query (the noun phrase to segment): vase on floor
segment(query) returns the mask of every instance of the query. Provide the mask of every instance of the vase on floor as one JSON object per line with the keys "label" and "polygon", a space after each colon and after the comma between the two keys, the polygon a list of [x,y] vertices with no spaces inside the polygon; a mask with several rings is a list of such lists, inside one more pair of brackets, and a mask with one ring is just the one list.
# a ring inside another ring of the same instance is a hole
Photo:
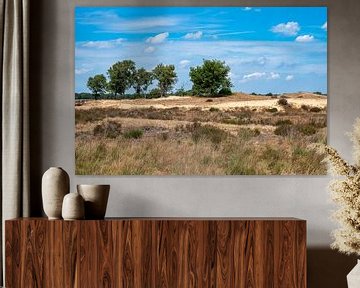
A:
{"label": "vase on floor", "polygon": [[84,207],[84,201],[81,195],[80,194],[75,192],[76,193],[70,193],[64,196],[62,207],[62,216],[64,220],[79,220],[84,219],[85,214]]}
{"label": "vase on floor", "polygon": [[62,207],[63,199],[65,195],[69,193],[69,189],[70,183],[69,176],[66,171],[59,167],[50,167],[44,174],[42,178],[42,194],[43,208],[45,213],[49,219],[61,219]]}
{"label": "vase on floor", "polygon": [[358,259],[357,264],[350,272],[347,276],[347,278],[348,288],[359,288],[360,286],[360,259],[359,261]]}

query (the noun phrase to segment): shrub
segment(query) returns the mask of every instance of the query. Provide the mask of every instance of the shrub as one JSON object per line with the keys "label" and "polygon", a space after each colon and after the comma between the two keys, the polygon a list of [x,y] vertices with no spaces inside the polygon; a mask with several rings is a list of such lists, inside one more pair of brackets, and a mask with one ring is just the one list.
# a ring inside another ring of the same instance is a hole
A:
{"label": "shrub", "polygon": [[248,140],[252,138],[260,135],[260,130],[256,128],[255,129],[247,128],[240,128],[239,132],[238,130],[238,135],[241,139],[246,140]]}
{"label": "shrub", "polygon": [[266,94],[264,95],[266,96],[274,96],[273,93],[268,93]]}
{"label": "shrub", "polygon": [[274,113],[278,112],[278,109],[274,107],[272,108],[270,108],[266,109],[267,112]]}
{"label": "shrub", "polygon": [[301,105],[301,109],[306,110],[304,111],[309,111],[310,107],[307,105],[303,105],[305,104]]}
{"label": "shrub", "polygon": [[256,96],[258,94],[254,92],[253,92],[249,95],[253,95]]}
{"label": "shrub", "polygon": [[121,124],[113,121],[106,121],[96,126],[95,126],[93,130],[93,135],[96,136],[100,136],[113,139],[117,137],[121,134]]}
{"label": "shrub", "polygon": [[288,101],[284,98],[280,98],[282,99],[279,99],[277,103],[280,105],[284,106],[288,105]]}
{"label": "shrub", "polygon": [[142,137],[143,135],[143,131],[139,129],[132,129],[134,130],[130,130],[124,133],[124,137],[128,139],[138,139]]}
{"label": "shrub", "polygon": [[214,107],[212,107],[208,110],[211,112],[217,112],[221,109]]}
{"label": "shrub", "polygon": [[310,112],[314,112],[317,113],[321,111],[322,109],[318,107],[312,107],[311,109],[310,107]]}
{"label": "shrub", "polygon": [[213,99],[208,99],[204,102],[213,102]]}
{"label": "shrub", "polygon": [[307,136],[314,135],[317,131],[316,127],[312,124],[302,124],[304,125],[299,125],[297,128],[301,133]]}
{"label": "shrub", "polygon": [[292,125],[292,121],[288,119],[280,119],[282,120],[278,120],[275,124],[276,126],[285,125]]}
{"label": "shrub", "polygon": [[[205,125],[203,126],[199,123],[195,122],[190,128],[192,131],[192,138],[195,143],[197,143],[201,140],[209,140],[215,145],[217,145],[227,138],[228,134],[223,130],[219,128],[209,125]],[[187,128],[189,128],[188,125]]]}
{"label": "shrub", "polygon": [[274,130],[274,134],[280,136],[288,136],[292,135],[293,131],[293,129],[291,125],[281,125],[279,126]]}
{"label": "shrub", "polygon": [[187,94],[188,90],[187,92],[184,88],[180,88],[176,90],[173,94],[176,96],[185,96],[189,94]]}
{"label": "shrub", "polygon": [[227,96],[232,95],[232,92],[230,88],[225,87],[221,89],[218,94],[221,96]]}
{"label": "shrub", "polygon": [[161,96],[161,90],[158,88],[154,88],[154,90],[153,88],[147,96],[147,98],[160,98]]}
{"label": "shrub", "polygon": [[164,132],[160,134],[159,137],[162,141],[165,141],[169,139],[169,133],[168,132]]}

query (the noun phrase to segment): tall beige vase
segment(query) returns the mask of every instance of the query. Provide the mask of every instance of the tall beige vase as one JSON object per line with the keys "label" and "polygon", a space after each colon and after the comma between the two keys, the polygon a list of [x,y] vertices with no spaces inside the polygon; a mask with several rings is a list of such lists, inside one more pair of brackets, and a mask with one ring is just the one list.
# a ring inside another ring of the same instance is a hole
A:
{"label": "tall beige vase", "polygon": [[43,208],[45,212],[49,219],[61,219],[62,207],[63,199],[65,195],[69,193],[70,183],[69,176],[66,171],[59,167],[50,167],[44,174],[42,178],[42,192]]}
{"label": "tall beige vase", "polygon": [[80,184],[82,185],[77,185],[77,189],[78,193],[82,196],[85,202],[85,219],[104,219],[106,212],[107,205],[110,188],[110,185],[92,185]]}

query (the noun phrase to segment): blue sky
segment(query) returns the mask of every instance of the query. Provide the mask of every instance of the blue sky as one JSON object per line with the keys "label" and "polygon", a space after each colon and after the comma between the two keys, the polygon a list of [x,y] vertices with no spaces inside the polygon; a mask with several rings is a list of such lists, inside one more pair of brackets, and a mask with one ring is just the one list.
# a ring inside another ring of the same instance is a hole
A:
{"label": "blue sky", "polygon": [[130,59],[136,62],[138,68],[143,67],[150,70],[160,63],[175,65],[178,78],[175,88],[191,89],[191,83],[188,75],[190,67],[200,65],[204,59],[220,59],[231,67],[231,79],[234,86],[233,91],[264,93],[271,92],[276,93],[306,91],[318,91],[327,92],[327,9],[323,7],[177,7],[76,7],[75,12],[75,92],[88,92],[86,85],[88,78],[96,74],[106,74],[109,67],[117,61]]}

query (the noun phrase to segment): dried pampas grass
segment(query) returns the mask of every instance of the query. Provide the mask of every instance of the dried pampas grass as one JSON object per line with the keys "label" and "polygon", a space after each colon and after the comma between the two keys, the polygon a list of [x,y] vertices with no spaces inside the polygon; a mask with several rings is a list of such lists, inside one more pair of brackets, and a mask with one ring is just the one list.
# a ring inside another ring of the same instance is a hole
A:
{"label": "dried pampas grass", "polygon": [[319,153],[325,154],[326,158],[324,159],[329,165],[330,170],[334,176],[334,180],[330,183],[329,187],[331,191],[331,197],[334,202],[338,204],[338,208],[333,215],[333,219],[343,226],[335,230],[332,234],[334,241],[331,246],[333,248],[347,254],[356,254],[360,256],[360,119],[357,119],[354,125],[353,132],[349,135],[353,143],[353,153],[355,164],[352,165],[345,161],[334,148],[326,145],[317,144],[312,147]]}

